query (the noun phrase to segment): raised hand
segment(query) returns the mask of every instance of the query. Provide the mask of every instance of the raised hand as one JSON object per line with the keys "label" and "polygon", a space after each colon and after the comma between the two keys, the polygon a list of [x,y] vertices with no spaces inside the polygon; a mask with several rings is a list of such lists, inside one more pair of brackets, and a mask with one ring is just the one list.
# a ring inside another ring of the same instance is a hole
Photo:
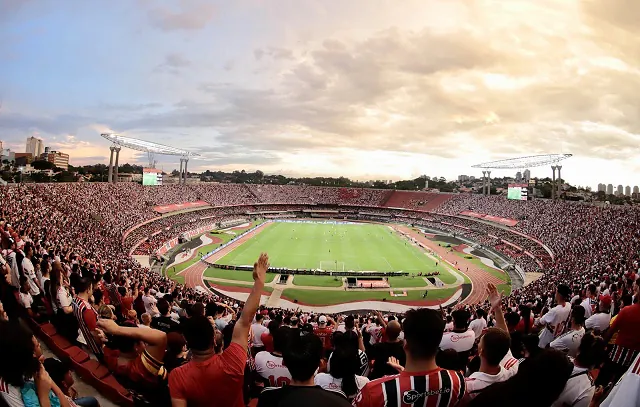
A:
{"label": "raised hand", "polygon": [[395,369],[400,373],[404,371],[404,367],[402,366],[401,365],[398,359],[392,356],[391,356],[387,362],[388,365]]}
{"label": "raised hand", "polygon": [[497,287],[492,283],[488,283],[487,288],[488,301],[490,302],[492,309],[495,309],[501,306],[502,294],[498,292]]}
{"label": "raised hand", "polygon": [[262,253],[256,263],[254,263],[253,278],[255,282],[260,282],[264,284],[267,271],[270,265],[269,260],[267,253]]}

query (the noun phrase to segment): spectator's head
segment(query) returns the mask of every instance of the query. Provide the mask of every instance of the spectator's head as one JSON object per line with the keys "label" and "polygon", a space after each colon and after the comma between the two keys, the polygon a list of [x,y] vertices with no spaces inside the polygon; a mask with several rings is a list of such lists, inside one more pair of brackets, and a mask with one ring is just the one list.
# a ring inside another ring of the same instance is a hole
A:
{"label": "spectator's head", "polygon": [[574,362],[579,366],[591,369],[600,367],[607,357],[606,343],[602,337],[595,336],[591,333],[587,333],[583,337],[579,346],[577,355]]}
{"label": "spectator's head", "polygon": [[323,315],[319,317],[318,322],[318,326],[322,328],[326,327],[327,323],[327,317]]}
{"label": "spectator's head", "polygon": [[557,286],[556,295],[556,302],[559,303],[564,303],[570,300],[571,298],[571,291],[570,287],[565,284],[560,284]]}
{"label": "spectator's head", "polygon": [[398,338],[402,330],[401,326],[399,322],[395,320],[393,320],[388,323],[386,330],[386,334],[389,341],[396,341]]}
{"label": "spectator's head", "polygon": [[159,313],[163,316],[169,316],[171,310],[169,302],[166,299],[162,298],[158,300],[156,305]]}
{"label": "spectator's head", "polygon": [[194,316],[184,323],[183,333],[189,348],[194,352],[205,352],[211,350],[214,346],[215,338],[213,326],[205,316]]}
{"label": "spectator's head", "polygon": [[255,320],[257,324],[262,324],[263,319],[264,321],[264,316],[262,314],[258,314],[255,316]]}
{"label": "spectator's head", "polygon": [[270,321],[267,327],[269,331],[269,333],[273,338],[275,335],[275,333],[281,325],[281,324],[277,319],[276,321],[275,319]]}
{"label": "spectator's head", "polygon": [[571,311],[571,319],[572,323],[576,325],[581,327],[584,326],[585,320],[585,312],[586,314],[585,308],[579,305],[574,307],[573,307]]}
{"label": "spectator's head", "polygon": [[214,318],[216,318],[217,310],[218,305],[214,302],[209,302],[211,303],[207,303],[205,307],[205,316],[209,317],[210,316]]}
{"label": "spectator's head", "polygon": [[39,359],[42,355],[40,345],[36,338],[25,328],[20,323],[0,322],[0,361],[0,377],[5,382],[13,386],[20,388],[24,385],[26,380],[34,378],[40,368],[40,364]]}
{"label": "spectator's head", "polygon": [[216,312],[216,318],[220,317],[221,316],[225,314],[226,308],[225,307],[221,305],[217,305]]}
{"label": "spectator's head", "polygon": [[599,299],[599,310],[602,312],[609,312],[610,308],[611,308],[612,300],[611,296],[607,295],[601,295]]}
{"label": "spectator's head", "polygon": [[509,334],[498,328],[489,328],[481,338],[478,345],[478,354],[484,364],[485,362],[488,366],[493,367],[499,366],[500,361],[503,359],[509,350],[510,346],[510,339]]}
{"label": "spectator's head", "polygon": [[293,339],[287,348],[283,352],[283,363],[288,369],[294,382],[303,383],[313,383],[313,378],[319,366],[322,357],[323,347],[321,340],[315,335],[305,335]]}
{"label": "spectator's head", "polygon": [[280,326],[282,327],[277,328],[273,336],[273,347],[276,352],[282,352],[289,344],[293,337],[292,332],[290,328],[285,326]]}
{"label": "spectator's head", "polygon": [[150,314],[145,312],[140,316],[142,324],[146,326],[150,326],[151,322],[152,322],[152,318]]}
{"label": "spectator's head", "polygon": [[412,359],[418,361],[428,360],[434,358],[436,354],[443,335],[445,325],[440,312],[425,308],[420,309],[414,309],[407,311],[405,318],[403,322],[405,337],[405,343],[404,348],[407,355],[407,359]]}
{"label": "spectator's head", "polygon": [[459,309],[452,312],[452,315],[454,323],[454,328],[458,330],[467,330],[468,326],[471,315],[469,311],[465,309]]}
{"label": "spectator's head", "polygon": [[335,378],[342,379],[342,391],[348,396],[352,396],[356,394],[358,390],[355,377],[360,371],[360,360],[357,348],[345,347],[338,348],[332,353],[330,361],[330,367],[329,374]]}
{"label": "spectator's head", "polygon": [[[535,406],[550,406],[561,394],[573,370],[573,365],[563,352],[553,349],[547,349],[542,351],[535,357],[520,365],[519,369],[517,374],[504,382],[493,384],[477,395],[469,406],[500,406],[504,405]],[[529,391],[533,388],[539,391]]]}
{"label": "spectator's head", "polygon": [[345,326],[345,330],[348,331],[353,330],[355,326],[355,319],[353,315],[348,315],[344,320]]}
{"label": "spectator's head", "polygon": [[167,354],[174,355],[172,356],[177,356],[187,351],[187,345],[186,341],[184,337],[181,333],[177,332],[171,332],[167,334]]}
{"label": "spectator's head", "polygon": [[69,388],[74,385],[74,380],[71,374],[71,371],[68,365],[55,358],[47,358],[43,363],[45,369],[53,381],[64,393],[68,395]]}
{"label": "spectator's head", "polygon": [[76,293],[80,296],[81,295],[91,297],[93,294],[93,285],[91,279],[87,278],[79,278],[75,281],[75,285],[74,285]]}
{"label": "spectator's head", "polygon": [[290,319],[290,324],[292,328],[298,328],[299,320],[297,316],[293,315]]}
{"label": "spectator's head", "polygon": [[592,298],[595,298],[597,293],[597,287],[595,284],[591,283],[592,284],[589,284],[587,291],[588,296]]}

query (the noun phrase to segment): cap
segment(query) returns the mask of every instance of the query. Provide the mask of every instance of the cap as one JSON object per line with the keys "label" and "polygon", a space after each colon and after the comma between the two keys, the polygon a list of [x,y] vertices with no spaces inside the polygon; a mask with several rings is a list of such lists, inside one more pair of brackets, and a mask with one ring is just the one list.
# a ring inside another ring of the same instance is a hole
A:
{"label": "cap", "polygon": [[325,324],[327,323],[327,319],[326,316],[323,315],[319,317],[318,322],[320,324]]}
{"label": "cap", "polygon": [[601,295],[599,298],[600,303],[604,306],[606,307],[610,307],[612,302],[612,300],[611,296],[607,295]]}

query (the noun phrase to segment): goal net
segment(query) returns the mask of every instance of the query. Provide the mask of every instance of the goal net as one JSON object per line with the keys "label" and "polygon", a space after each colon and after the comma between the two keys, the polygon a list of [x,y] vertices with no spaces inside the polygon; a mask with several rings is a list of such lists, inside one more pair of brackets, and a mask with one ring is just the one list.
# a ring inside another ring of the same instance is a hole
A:
{"label": "goal net", "polygon": [[345,267],[344,262],[338,261],[333,261],[329,260],[331,261],[320,261],[320,264],[319,269],[325,271],[338,271],[343,272],[345,271]]}

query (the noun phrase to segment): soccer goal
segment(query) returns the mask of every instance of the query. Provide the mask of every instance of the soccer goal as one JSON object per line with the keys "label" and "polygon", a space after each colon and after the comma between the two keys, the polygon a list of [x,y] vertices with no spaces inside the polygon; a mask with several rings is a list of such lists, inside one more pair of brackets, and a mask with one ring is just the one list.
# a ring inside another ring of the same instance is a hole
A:
{"label": "soccer goal", "polygon": [[345,271],[345,267],[344,262],[338,261],[333,261],[329,260],[331,261],[320,261],[320,270],[327,271],[339,271],[343,272]]}

